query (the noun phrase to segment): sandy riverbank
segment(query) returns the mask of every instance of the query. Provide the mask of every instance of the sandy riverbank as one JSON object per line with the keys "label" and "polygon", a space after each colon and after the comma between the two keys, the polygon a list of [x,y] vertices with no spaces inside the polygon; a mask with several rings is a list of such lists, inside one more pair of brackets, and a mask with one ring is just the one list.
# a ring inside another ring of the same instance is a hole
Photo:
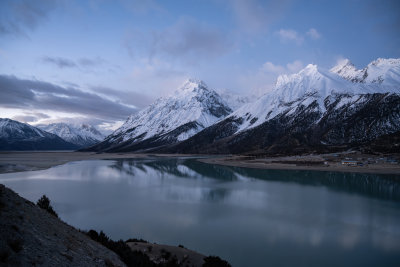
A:
{"label": "sandy riverbank", "polygon": [[[235,156],[213,157],[205,159],[200,159],[201,162],[230,166],[265,169],[304,170],[350,172],[369,173],[392,174],[400,175],[400,164],[394,164],[383,161],[380,156],[368,155],[353,155],[348,153],[335,155],[330,154],[322,155],[296,156],[265,158],[254,158],[242,156]],[[124,153],[105,153],[83,152],[0,152],[0,173],[15,172],[46,169],[55,166],[74,161],[102,159],[137,158],[152,157],[156,156],[165,157],[190,156],[196,156],[194,155],[166,154],[146,154]],[[340,161],[346,157],[357,158],[363,160],[369,159],[372,163],[361,166],[343,166]]]}
{"label": "sandy riverbank", "polygon": [[228,166],[264,169],[293,170],[310,170],[321,171],[344,172],[369,173],[386,174],[400,175],[400,164],[395,164],[386,162],[380,159],[381,157],[370,155],[358,155],[361,163],[364,159],[370,159],[372,163],[361,166],[348,166],[342,165],[342,160],[345,155],[340,155],[332,156],[332,154],[328,154],[324,155],[294,156],[281,157],[257,158],[242,156],[234,156],[217,158],[201,159],[199,160],[206,163]]}

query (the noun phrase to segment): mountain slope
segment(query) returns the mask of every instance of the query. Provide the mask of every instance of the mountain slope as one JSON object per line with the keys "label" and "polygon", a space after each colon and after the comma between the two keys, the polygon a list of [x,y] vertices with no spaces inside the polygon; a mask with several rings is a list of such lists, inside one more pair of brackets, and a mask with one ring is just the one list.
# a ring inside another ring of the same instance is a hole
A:
{"label": "mountain slope", "polygon": [[185,140],[229,114],[232,110],[228,107],[216,92],[208,88],[204,82],[191,79],[184,83],[182,87],[166,98],[160,98],[143,110],[129,117],[123,125],[99,144],[88,148],[89,151],[135,151],[148,149],[174,143]]}
{"label": "mountain slope", "polygon": [[[342,77],[333,71],[328,71],[321,69],[314,65],[309,65],[298,73],[289,76],[285,75],[279,77],[275,89],[255,102],[244,106],[231,114],[226,118],[208,128],[189,139],[169,149],[169,152],[198,153],[240,153],[252,151],[257,151],[261,153],[286,153],[314,148],[328,147],[357,144],[373,140],[382,135],[393,133],[400,130],[400,93],[399,64],[395,64],[391,61],[380,60],[378,64],[372,63],[367,66],[379,66],[381,82],[374,82],[367,79],[362,82],[355,82]],[[374,72],[369,68],[370,77],[376,77],[378,71]]]}
{"label": "mountain slope", "polygon": [[115,253],[103,246],[99,243],[92,240],[84,234],[28,200],[21,197],[10,189],[0,183],[0,203],[1,209],[0,232],[1,236],[0,241],[1,261],[0,259],[1,266],[7,267],[16,266],[83,266],[119,266],[121,267],[126,266]]}
{"label": "mountain slope", "polygon": [[66,150],[70,150],[77,149],[77,146],[71,143],[67,142],[56,135],[49,133],[35,127],[22,123],[9,119],[0,118],[0,150]]}
{"label": "mountain slope", "polygon": [[84,124],[79,125],[75,125],[63,123],[53,123],[48,125],[38,125],[37,127],[47,132],[52,133],[60,137],[66,141],[74,144],[80,147],[85,147],[93,145],[103,140],[104,136],[94,127],[90,125]]}

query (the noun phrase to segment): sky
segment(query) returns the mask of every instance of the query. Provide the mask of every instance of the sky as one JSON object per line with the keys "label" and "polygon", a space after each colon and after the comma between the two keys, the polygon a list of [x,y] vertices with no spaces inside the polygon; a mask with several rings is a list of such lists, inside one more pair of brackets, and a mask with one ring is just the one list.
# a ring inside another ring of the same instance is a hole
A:
{"label": "sky", "polygon": [[342,0],[334,1],[316,0],[302,1],[288,0],[272,1],[250,0],[142,0],[0,0],[0,117],[6,117],[35,125],[61,121],[78,123],[82,122],[89,123],[106,132],[116,128],[130,115],[152,103],[156,98],[168,95],[191,77],[203,80],[210,88],[227,90],[235,94],[248,95],[260,95],[272,89],[278,75],[296,73],[311,62],[323,68],[330,68],[343,58],[348,58],[359,69],[378,58],[400,58],[400,0]]}

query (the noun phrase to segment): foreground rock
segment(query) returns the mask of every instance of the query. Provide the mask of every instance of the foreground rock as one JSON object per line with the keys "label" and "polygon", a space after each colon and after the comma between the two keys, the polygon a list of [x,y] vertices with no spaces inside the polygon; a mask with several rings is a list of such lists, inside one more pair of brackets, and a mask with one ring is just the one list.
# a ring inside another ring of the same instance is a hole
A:
{"label": "foreground rock", "polygon": [[126,266],[115,253],[102,246],[74,228],[61,221],[54,216],[36,206],[35,204],[19,196],[11,190],[0,184],[0,265],[3,266]]}

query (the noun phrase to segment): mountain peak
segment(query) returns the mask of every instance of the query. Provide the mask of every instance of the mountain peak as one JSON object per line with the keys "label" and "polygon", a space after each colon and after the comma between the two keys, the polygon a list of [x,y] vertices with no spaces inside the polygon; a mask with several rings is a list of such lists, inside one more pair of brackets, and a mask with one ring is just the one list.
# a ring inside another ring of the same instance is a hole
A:
{"label": "mountain peak", "polygon": [[318,72],[318,66],[314,64],[308,64],[304,69],[300,70],[301,71],[297,74],[300,75],[312,75]]}
{"label": "mountain peak", "polygon": [[183,84],[176,92],[188,91],[191,92],[198,92],[200,88],[200,90],[209,90],[208,87],[205,82],[199,79],[191,78],[189,79],[187,79]]}
{"label": "mountain peak", "polygon": [[356,69],[354,65],[353,65],[349,59],[341,59],[343,60],[339,60],[335,66],[330,69],[331,72],[339,74],[346,71],[347,70],[351,70],[356,71]]}
{"label": "mountain peak", "polygon": [[288,75],[287,74],[279,75],[274,90],[283,86],[290,83],[297,82],[307,76],[314,76],[318,75],[319,71],[318,66],[314,64],[308,64],[308,65],[297,73]]}
{"label": "mountain peak", "polygon": [[114,143],[120,145],[136,145],[142,142],[152,142],[157,139],[158,145],[165,142],[172,143],[186,139],[212,124],[227,115],[232,111],[215,91],[208,88],[206,84],[202,81],[197,79],[188,79],[183,85],[170,96],[157,99],[154,103],[142,110],[130,116],[124,124],[105,140],[105,144]]}
{"label": "mountain peak", "polygon": [[200,80],[202,79],[195,78],[191,77],[193,78],[188,78],[185,83],[192,83],[200,85],[201,84],[205,84],[204,81]]}
{"label": "mountain peak", "polygon": [[379,58],[375,60],[368,64],[368,66],[372,66],[389,65],[400,65],[400,58]]}
{"label": "mountain peak", "polygon": [[319,67],[315,64],[309,64],[301,71],[308,70],[317,70],[318,68]]}

